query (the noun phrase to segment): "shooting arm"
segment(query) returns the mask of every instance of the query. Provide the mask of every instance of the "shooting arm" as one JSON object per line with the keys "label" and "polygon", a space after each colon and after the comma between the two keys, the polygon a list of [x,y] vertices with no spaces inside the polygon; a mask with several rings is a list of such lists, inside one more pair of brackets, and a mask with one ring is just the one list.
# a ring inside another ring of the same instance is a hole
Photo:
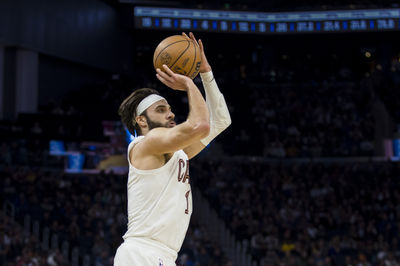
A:
{"label": "shooting arm", "polygon": [[196,85],[195,85],[191,79],[185,79],[187,80],[181,81],[187,92],[189,103],[189,114],[186,121],[172,128],[155,128],[148,133],[146,137],[146,147],[148,153],[153,154],[164,154],[174,152],[180,149],[183,149],[192,144],[198,142],[209,134],[210,127],[209,124],[209,113],[204,99]]}

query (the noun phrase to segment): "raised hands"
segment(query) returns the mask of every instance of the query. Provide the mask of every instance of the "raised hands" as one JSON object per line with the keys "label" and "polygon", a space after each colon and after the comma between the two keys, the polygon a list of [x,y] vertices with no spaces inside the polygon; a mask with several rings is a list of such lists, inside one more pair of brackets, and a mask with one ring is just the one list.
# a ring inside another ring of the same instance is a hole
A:
{"label": "raised hands", "polygon": [[211,71],[211,67],[209,64],[205,55],[203,43],[201,39],[200,39],[197,41],[193,33],[191,32],[189,32],[189,36],[187,36],[187,34],[183,32],[182,35],[193,40],[199,47],[201,52],[201,58],[200,73],[203,73]]}
{"label": "raised hands", "polygon": [[[179,74],[173,72],[167,65],[163,65],[164,71],[158,69],[156,70],[157,74],[156,75],[159,80],[164,84],[174,90],[186,91],[188,86],[194,82],[189,77]],[[212,70],[210,65],[207,60],[204,50],[204,46],[201,39],[197,40],[192,32],[189,32],[189,36],[183,32],[182,35],[186,37],[191,39],[199,46],[201,54],[201,63],[200,67],[199,72],[202,73],[208,72]]]}

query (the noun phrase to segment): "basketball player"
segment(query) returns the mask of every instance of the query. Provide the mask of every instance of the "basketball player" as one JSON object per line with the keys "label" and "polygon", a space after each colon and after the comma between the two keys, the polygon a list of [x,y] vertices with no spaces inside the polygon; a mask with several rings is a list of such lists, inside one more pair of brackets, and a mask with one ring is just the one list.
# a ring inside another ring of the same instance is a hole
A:
{"label": "basketball player", "polygon": [[128,181],[128,229],[123,237],[124,241],[117,250],[114,260],[114,266],[175,266],[177,254],[181,247],[188,227],[192,210],[192,199],[190,183],[188,160],[194,157],[213,139],[231,124],[231,119],[223,96],[219,90],[208,62],[204,53],[203,43],[195,39],[191,32],[189,37],[199,45],[202,56],[202,62],[200,68],[200,73],[206,94],[206,102],[197,87],[189,77],[173,73],[167,66],[163,65],[164,71],[157,69],[156,77],[164,84],[174,90],[186,91],[190,109],[186,122],[176,125],[171,108],[166,99],[159,95],[157,91],[147,88],[136,90],[122,102],[119,111],[122,121],[132,134],[136,131],[139,135],[128,147],[129,174]]}

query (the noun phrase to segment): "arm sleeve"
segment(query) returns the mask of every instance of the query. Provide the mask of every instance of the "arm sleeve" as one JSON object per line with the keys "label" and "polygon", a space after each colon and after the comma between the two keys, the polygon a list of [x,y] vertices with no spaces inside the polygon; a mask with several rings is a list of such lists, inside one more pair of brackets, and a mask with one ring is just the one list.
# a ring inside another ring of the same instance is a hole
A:
{"label": "arm sleeve", "polygon": [[205,145],[208,145],[212,140],[228,127],[231,123],[231,119],[228,108],[223,95],[220,91],[213,75],[212,71],[204,73],[200,73],[202,81],[206,96],[206,102],[210,115],[210,134],[205,138],[200,141]]}

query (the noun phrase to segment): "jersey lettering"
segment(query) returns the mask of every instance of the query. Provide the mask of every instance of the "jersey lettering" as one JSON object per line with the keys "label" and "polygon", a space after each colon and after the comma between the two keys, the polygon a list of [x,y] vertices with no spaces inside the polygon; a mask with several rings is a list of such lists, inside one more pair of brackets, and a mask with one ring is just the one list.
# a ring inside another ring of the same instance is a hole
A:
{"label": "jersey lettering", "polygon": [[185,193],[186,202],[187,206],[185,210],[185,214],[188,214],[189,212],[189,202],[188,197],[189,199],[190,190]]}
{"label": "jersey lettering", "polygon": [[[190,180],[189,173],[189,160],[186,160],[186,164],[185,161],[183,159],[179,159],[178,163],[179,167],[178,176],[178,182],[180,182],[185,183],[187,179],[188,180],[188,184]],[[185,167],[186,165],[186,169]]]}

